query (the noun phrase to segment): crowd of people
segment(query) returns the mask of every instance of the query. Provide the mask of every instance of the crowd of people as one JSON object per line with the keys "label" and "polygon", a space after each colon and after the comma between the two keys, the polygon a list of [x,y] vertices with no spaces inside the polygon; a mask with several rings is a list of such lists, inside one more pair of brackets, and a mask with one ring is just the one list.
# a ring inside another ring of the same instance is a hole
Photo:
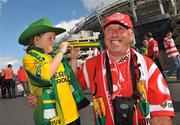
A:
{"label": "crowd of people", "polygon": [[[54,46],[55,42],[55,36],[67,31],[65,29],[54,27],[49,19],[45,18],[39,19],[28,26],[21,34],[19,38],[19,44],[27,47],[26,52],[23,58],[23,67],[21,66],[18,72],[17,77],[18,82],[23,86],[24,90],[23,95],[26,95],[28,90],[26,85],[29,81],[30,94],[28,96],[28,104],[34,108],[34,120],[36,125],[50,125],[56,123],[59,125],[80,125],[80,117],[79,110],[88,106],[90,102],[86,98],[83,91],[90,88],[92,95],[92,99],[94,110],[94,116],[96,125],[173,125],[172,120],[175,115],[172,100],[167,83],[167,77],[176,71],[177,75],[177,80],[180,80],[180,56],[173,39],[172,38],[172,34],[169,30],[164,40],[164,44],[167,56],[173,62],[172,66],[168,72],[164,73],[164,68],[162,59],[159,53],[158,43],[153,37],[153,33],[146,33],[144,36],[142,55],[130,46],[134,38],[134,29],[129,15],[121,13],[116,13],[107,17],[104,21],[102,25],[104,32],[104,40],[106,47],[102,52],[95,56],[86,60],[81,66],[77,67],[78,54],[80,50],[79,48],[71,48],[71,59],[70,65],[64,57],[68,47],[69,42],[61,42],[59,46]],[[4,81],[5,87],[8,91],[8,97],[10,98],[15,96],[15,85],[13,79],[14,73],[12,69],[12,65],[9,64],[7,69],[4,69],[1,74],[1,81]],[[4,87],[1,87],[1,92],[4,92]]]}
{"label": "crowd of people", "polygon": [[[18,93],[21,92],[20,96],[21,95],[26,96],[26,95],[29,91],[28,86],[28,80],[26,72],[24,68],[22,67],[24,66],[20,66],[19,71],[18,69],[17,75],[14,73],[12,64],[8,64],[7,67],[8,68],[3,69],[1,73],[0,71],[0,85],[1,95],[3,99],[7,98],[12,99],[10,98],[15,98],[15,97],[20,94]],[[16,88],[17,84],[22,85],[22,87],[21,91],[19,91],[18,87],[16,90]]]}
{"label": "crowd of people", "polygon": [[1,82],[2,88],[1,86],[2,90],[1,88],[2,96],[2,98],[6,98],[6,91],[7,89],[8,97],[9,98],[14,98],[15,96],[15,87],[14,76],[14,72],[12,68],[12,66],[13,65],[9,64],[8,63],[7,68],[3,69],[1,73],[1,80],[2,84]]}
{"label": "crowd of people", "polygon": [[[171,77],[173,73],[176,73],[176,80],[180,80],[180,55],[178,50],[172,37],[172,31],[170,30],[169,29],[166,33],[166,35],[163,41],[163,43],[167,58],[170,63],[170,65],[165,70],[165,64],[163,59],[161,55],[160,55],[158,42],[153,38],[153,34],[150,32],[146,33],[144,36],[145,40],[143,42],[143,47],[141,47],[141,52],[142,54],[147,56],[153,60],[160,70],[165,78],[167,79],[165,80],[170,80],[170,75]],[[165,71],[166,70],[168,71]]]}

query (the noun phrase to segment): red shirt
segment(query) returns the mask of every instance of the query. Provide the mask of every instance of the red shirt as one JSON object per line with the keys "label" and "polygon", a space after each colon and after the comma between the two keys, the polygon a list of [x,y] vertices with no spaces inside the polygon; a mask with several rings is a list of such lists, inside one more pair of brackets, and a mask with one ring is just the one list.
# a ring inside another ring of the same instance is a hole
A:
{"label": "red shirt", "polygon": [[5,80],[8,79],[12,79],[14,75],[14,73],[12,69],[8,68],[6,69],[4,69],[3,72],[2,72]]}
{"label": "red shirt", "polygon": [[167,53],[168,58],[177,56],[178,54],[179,56],[179,53],[176,47],[175,43],[173,39],[169,37],[165,37],[164,41],[164,45],[166,50],[166,55]]}
{"label": "red shirt", "polygon": [[28,81],[26,72],[25,72],[24,68],[20,68],[18,71],[17,75],[17,79],[19,83],[26,82]]}
{"label": "red shirt", "polygon": [[148,46],[148,57],[152,57],[155,56],[158,52],[159,54],[159,49],[157,41],[155,39],[151,38],[149,41]]}
{"label": "red shirt", "polygon": [[[140,111],[140,107],[136,106],[136,110],[133,116],[134,125],[137,125],[145,122],[149,125],[151,117],[156,116],[174,116],[174,111],[171,98],[167,84],[158,68],[153,62],[152,60],[147,57],[141,55],[136,52],[138,64],[139,62],[141,66],[140,68],[141,74],[140,80],[144,82],[142,86],[139,82],[140,91],[146,92],[144,96],[149,105],[150,110],[148,116],[143,116]],[[106,117],[105,125],[114,125],[113,118],[113,108],[109,92],[106,78],[105,57],[105,53],[103,53],[88,60],[79,68],[78,75],[78,79],[80,83],[84,89],[90,88],[93,95],[93,101],[94,105],[95,115],[98,116],[100,111],[100,116]],[[130,68],[130,64],[129,53],[122,58],[118,61],[110,61],[110,65],[111,69],[113,85],[113,92],[114,90],[113,96],[121,96],[130,97],[133,91],[132,86],[131,73]]]}

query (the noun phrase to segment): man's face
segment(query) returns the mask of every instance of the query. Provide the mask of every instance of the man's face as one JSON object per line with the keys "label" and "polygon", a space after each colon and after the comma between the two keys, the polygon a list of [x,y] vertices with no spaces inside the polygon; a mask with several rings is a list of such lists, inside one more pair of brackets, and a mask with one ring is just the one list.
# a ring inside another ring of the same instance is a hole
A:
{"label": "man's face", "polygon": [[144,40],[143,43],[143,44],[147,49],[148,47],[148,40]]}
{"label": "man's face", "polygon": [[167,36],[171,37],[172,36],[172,32],[169,32],[168,31]]}
{"label": "man's face", "polygon": [[144,36],[145,40],[149,40],[149,36],[148,38],[145,34]]}
{"label": "man's face", "polygon": [[130,48],[130,44],[133,39],[133,33],[131,29],[128,29],[118,24],[111,24],[107,26],[106,26],[104,30],[104,37],[105,43],[110,54],[116,54],[121,55],[125,54],[128,48]]}

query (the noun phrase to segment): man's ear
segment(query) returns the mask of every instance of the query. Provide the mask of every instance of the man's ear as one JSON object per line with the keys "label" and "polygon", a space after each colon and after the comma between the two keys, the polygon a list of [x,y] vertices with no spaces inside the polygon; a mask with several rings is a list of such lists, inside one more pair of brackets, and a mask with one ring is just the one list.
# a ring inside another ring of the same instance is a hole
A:
{"label": "man's ear", "polygon": [[134,33],[132,29],[128,29],[128,30],[130,37],[130,42],[134,41],[135,38]]}

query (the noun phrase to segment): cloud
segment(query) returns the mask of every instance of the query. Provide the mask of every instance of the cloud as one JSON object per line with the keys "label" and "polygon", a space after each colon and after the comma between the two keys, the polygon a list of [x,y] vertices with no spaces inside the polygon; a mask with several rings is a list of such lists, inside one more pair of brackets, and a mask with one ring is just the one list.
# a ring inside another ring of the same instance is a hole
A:
{"label": "cloud", "polygon": [[8,63],[9,64],[12,64],[13,65],[13,69],[15,73],[17,72],[19,65],[22,65],[22,61],[20,60],[15,59],[11,57],[0,57],[0,70],[3,70],[1,69],[7,68]]}
{"label": "cloud", "polygon": [[77,24],[78,26],[78,23],[82,21],[85,17],[82,17],[78,19],[74,19],[69,21],[65,21],[59,22],[60,23],[56,25],[56,27],[60,27],[66,29],[66,32],[63,33],[57,36],[57,41],[62,38],[66,36],[64,35],[67,35]]}
{"label": "cloud", "polygon": [[85,8],[90,11],[101,7],[107,6],[107,5],[117,1],[119,0],[81,0],[83,3]]}
{"label": "cloud", "polygon": [[0,0],[0,3],[7,3],[8,0]]}
{"label": "cloud", "polygon": [[3,4],[7,3],[8,0],[0,0],[0,14],[1,16],[1,11]]}

